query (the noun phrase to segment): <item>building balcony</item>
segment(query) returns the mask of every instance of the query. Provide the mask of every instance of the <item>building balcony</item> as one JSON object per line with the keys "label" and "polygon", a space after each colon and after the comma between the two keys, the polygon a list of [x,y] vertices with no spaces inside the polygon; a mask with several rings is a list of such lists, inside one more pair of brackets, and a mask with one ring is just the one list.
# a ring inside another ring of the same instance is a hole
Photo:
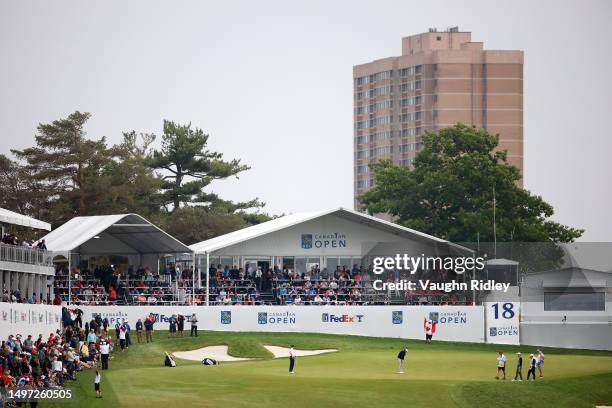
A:
{"label": "building balcony", "polygon": [[14,271],[19,272],[48,274],[53,275],[54,271],[51,252],[25,246],[19,246],[0,243],[0,270],[7,271]]}

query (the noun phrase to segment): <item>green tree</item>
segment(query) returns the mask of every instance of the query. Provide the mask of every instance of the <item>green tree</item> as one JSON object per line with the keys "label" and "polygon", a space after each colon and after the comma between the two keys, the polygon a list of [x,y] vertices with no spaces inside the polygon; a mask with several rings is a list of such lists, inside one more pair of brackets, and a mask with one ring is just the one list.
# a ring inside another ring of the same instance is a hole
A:
{"label": "green tree", "polygon": [[208,209],[204,207],[182,207],[170,213],[159,213],[154,219],[161,228],[184,243],[189,245],[221,235],[244,228],[248,226],[243,217],[239,214],[231,214],[224,212],[220,213],[212,212]]}
{"label": "green tree", "polygon": [[[177,211],[183,205],[193,204],[203,206],[228,205],[228,201],[221,200],[217,195],[204,192],[204,188],[216,180],[226,179],[233,176],[238,177],[238,174],[250,168],[236,159],[225,161],[222,153],[211,151],[207,149],[209,135],[197,128],[192,128],[191,124],[185,125],[179,125],[171,121],[165,120],[163,125],[162,148],[153,152],[149,157],[148,163],[150,167],[161,172],[162,184],[162,204],[172,212]],[[245,203],[235,203],[238,209],[243,209],[264,206],[256,199]]]}
{"label": "green tree", "polygon": [[496,150],[499,139],[483,130],[461,124],[434,133],[428,132],[423,136],[423,148],[415,157],[414,168],[400,167],[387,160],[371,164],[375,177],[375,186],[359,198],[369,213],[387,213],[395,217],[397,222],[408,227],[456,242],[475,242],[478,235],[481,241],[493,241],[493,202],[495,198],[497,240],[533,242],[571,242],[582,235],[583,230],[567,227],[549,219],[554,214],[553,207],[541,198],[517,186],[521,176],[519,169],[507,163],[506,151]]}
{"label": "green tree", "polygon": [[146,217],[161,211],[161,203],[159,190],[161,186],[161,179],[157,177],[147,163],[147,158],[150,153],[151,147],[156,135],[144,133],[138,134],[134,131],[123,133],[123,141],[119,144],[112,147],[113,159],[104,166],[99,179],[108,186],[107,192],[104,196],[106,200],[101,210],[107,213],[138,213]]}
{"label": "green tree", "polygon": [[[43,220],[47,220],[46,213],[46,209],[47,197],[41,188],[40,183],[35,180],[30,170],[26,167],[10,159],[3,155],[0,155],[0,207]],[[31,228],[14,226],[8,228],[21,239],[36,239],[43,235],[46,231],[36,230]]]}
{"label": "green tree", "polygon": [[112,153],[107,147],[105,137],[94,140],[87,139],[84,127],[91,114],[76,111],[64,119],[56,120],[49,124],[40,124],[35,138],[37,146],[21,150],[12,150],[17,158],[26,162],[25,168],[31,175],[33,181],[37,183],[42,193],[47,197],[49,209],[49,218],[56,222],[62,222],[76,215],[86,215],[93,211],[105,190],[105,185],[99,178],[101,170],[111,159]]}

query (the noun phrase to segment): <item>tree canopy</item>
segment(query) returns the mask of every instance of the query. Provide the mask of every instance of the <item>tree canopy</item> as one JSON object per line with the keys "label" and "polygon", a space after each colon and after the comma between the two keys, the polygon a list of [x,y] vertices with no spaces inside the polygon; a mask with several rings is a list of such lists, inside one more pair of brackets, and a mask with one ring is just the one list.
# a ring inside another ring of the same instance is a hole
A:
{"label": "tree canopy", "polygon": [[553,207],[542,198],[518,186],[521,175],[519,169],[507,163],[507,152],[497,149],[499,139],[483,130],[457,123],[454,127],[442,129],[438,133],[428,132],[422,137],[423,149],[417,153],[412,168],[395,165],[389,160],[370,164],[375,174],[375,186],[360,197],[360,201],[369,213],[389,213],[399,224],[455,242],[493,241],[493,213],[495,196],[496,236],[499,241],[552,242],[571,242],[582,235],[583,230],[566,226],[549,219],[554,215]]}
{"label": "tree canopy", "polygon": [[105,137],[88,138],[85,129],[91,113],[77,111],[64,118],[38,126],[34,146],[21,150],[13,150],[16,161],[0,154],[0,205],[5,208],[50,221],[55,228],[75,216],[126,213],[137,213],[149,218],[170,232],[180,240],[189,244],[271,219],[269,215],[258,210],[265,205],[256,199],[245,202],[232,202],[204,189],[215,180],[228,179],[250,168],[236,159],[224,161],[222,153],[207,150],[209,136],[200,129],[164,120],[161,150],[152,149],[157,136],[149,133],[124,132],[121,143],[109,147]]}
{"label": "tree canopy", "polygon": [[243,203],[233,203],[221,200],[217,195],[203,191],[214,181],[228,178],[250,169],[247,165],[242,164],[240,160],[234,159],[227,161],[223,160],[223,153],[207,150],[209,135],[198,128],[192,128],[191,124],[180,125],[166,119],[163,125],[162,146],[160,150],[155,150],[147,158],[147,164],[158,172],[162,180],[161,193],[162,204],[172,212],[176,211],[183,205],[201,205],[214,206],[218,205],[233,206],[235,210],[264,206],[256,199]]}

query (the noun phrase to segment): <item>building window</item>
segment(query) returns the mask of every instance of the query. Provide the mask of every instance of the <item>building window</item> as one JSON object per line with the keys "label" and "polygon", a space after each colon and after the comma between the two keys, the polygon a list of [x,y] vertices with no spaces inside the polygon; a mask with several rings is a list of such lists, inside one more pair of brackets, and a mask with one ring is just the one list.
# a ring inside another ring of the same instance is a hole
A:
{"label": "building window", "polygon": [[362,151],[357,151],[357,159],[365,159],[369,157],[370,155],[370,151],[368,150],[360,150]]}
{"label": "building window", "polygon": [[371,127],[390,124],[392,120],[391,116],[380,116],[382,117],[377,117],[369,121],[369,127]]}
{"label": "building window", "polygon": [[388,85],[389,86],[379,87],[369,90],[369,97],[371,98],[379,96],[384,95],[390,94],[392,91],[392,86]]}
{"label": "building window", "polygon": [[544,292],[544,311],[605,311],[605,292]]}
{"label": "building window", "polygon": [[411,106],[421,104],[421,101],[422,97],[420,96],[413,96],[415,97],[404,98],[400,100],[400,105],[403,107],[407,106]]}
{"label": "building window", "polygon": [[355,114],[362,114],[373,113],[382,110],[391,109],[393,106],[393,100],[385,100],[372,104],[363,106],[359,106],[355,108]]}
{"label": "building window", "polygon": [[381,80],[390,79],[392,76],[392,72],[390,69],[389,71],[385,71],[377,73],[373,75],[373,81],[377,81]]}
{"label": "building window", "polygon": [[400,152],[403,153],[411,151],[415,151],[420,150],[422,146],[421,143],[417,143],[408,143],[400,145],[399,148]]}
{"label": "building window", "polygon": [[[420,88],[420,81],[413,81],[411,82],[404,83],[400,85],[400,91],[402,92],[406,92],[415,91],[415,90]],[[417,82],[419,83],[419,88],[417,88]]]}
{"label": "building window", "polygon": [[407,167],[411,166],[413,163],[414,159],[403,159],[399,161],[400,166]]}
{"label": "building window", "polygon": [[373,180],[371,179],[367,179],[369,180],[358,180],[356,184],[358,189],[368,188],[372,186],[373,186]]}
{"label": "building window", "polygon": [[382,147],[377,147],[373,149],[370,149],[370,157],[385,156],[392,154],[393,150],[393,146],[380,146]]}
{"label": "building window", "polygon": [[421,112],[419,111],[415,112],[411,112],[400,115],[400,121],[403,122],[420,120],[421,118]]}
{"label": "building window", "polygon": [[357,166],[357,173],[360,174],[370,172],[369,167],[366,163],[366,165],[361,165]]}
{"label": "building window", "polygon": [[385,140],[391,139],[393,136],[393,132],[391,131],[387,131],[383,132],[378,132],[371,134],[370,135],[370,141]]}

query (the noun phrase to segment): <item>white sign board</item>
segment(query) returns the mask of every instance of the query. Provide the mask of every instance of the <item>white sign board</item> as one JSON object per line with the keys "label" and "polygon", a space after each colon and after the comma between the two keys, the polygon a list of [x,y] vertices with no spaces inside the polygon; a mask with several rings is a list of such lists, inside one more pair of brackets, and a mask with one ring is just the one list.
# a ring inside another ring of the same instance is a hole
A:
{"label": "white sign board", "polygon": [[46,339],[51,332],[54,332],[61,327],[61,307],[52,305],[34,304],[8,303],[0,302],[0,338],[5,339],[11,334],[21,334],[23,338],[30,334],[35,340],[40,333]]}
{"label": "white sign board", "polygon": [[511,344],[516,345],[520,344],[520,302],[503,302],[485,302],[486,332],[486,342],[498,344]]}
{"label": "white sign board", "polygon": [[[182,314],[188,318],[193,313],[197,313],[199,330],[275,332],[302,332],[359,335],[365,336],[416,339],[425,339],[424,319],[436,320],[436,331],[433,336],[433,340],[476,342],[484,342],[484,319],[482,306],[289,306],[138,306],[83,306],[84,321],[89,321],[98,313],[102,319],[107,318],[112,327],[117,322],[128,321],[133,329],[138,318],[143,319],[152,313],[157,317],[154,330],[168,330],[168,319],[174,314]],[[189,330],[189,322],[185,321],[185,330]]]}

